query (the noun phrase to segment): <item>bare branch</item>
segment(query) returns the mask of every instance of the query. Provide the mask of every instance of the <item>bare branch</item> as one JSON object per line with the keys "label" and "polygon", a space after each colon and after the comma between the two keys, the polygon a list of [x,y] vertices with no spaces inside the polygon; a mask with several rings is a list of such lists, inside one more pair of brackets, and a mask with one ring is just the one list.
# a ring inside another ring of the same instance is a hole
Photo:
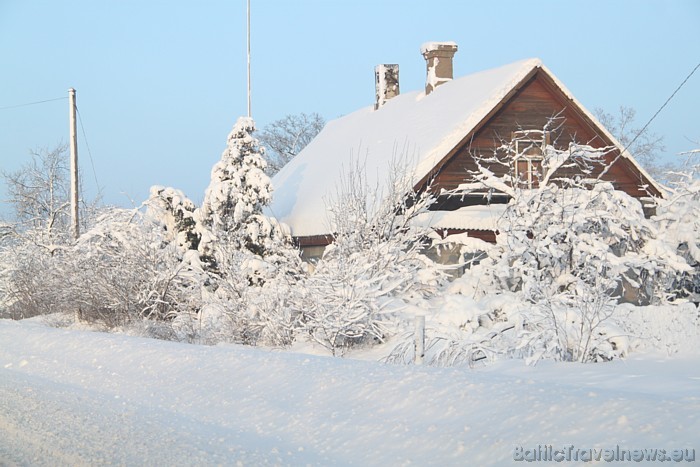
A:
{"label": "bare branch", "polygon": [[267,125],[257,136],[262,145],[266,148],[267,152],[268,167],[266,172],[271,176],[277,172],[300,152],[321,131],[325,124],[325,120],[317,113],[306,114],[301,113],[296,115],[288,115]]}

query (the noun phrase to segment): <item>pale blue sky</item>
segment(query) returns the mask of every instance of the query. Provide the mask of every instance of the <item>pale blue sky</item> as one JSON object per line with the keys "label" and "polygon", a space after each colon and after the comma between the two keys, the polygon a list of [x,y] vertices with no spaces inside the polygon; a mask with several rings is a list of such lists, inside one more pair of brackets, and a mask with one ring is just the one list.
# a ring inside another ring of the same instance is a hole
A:
{"label": "pale blue sky", "polygon": [[[636,108],[639,127],[645,123],[700,60],[700,1],[674,1],[522,1],[252,0],[253,116],[260,127],[289,113],[318,112],[328,120],[374,103],[374,65],[381,63],[399,63],[402,92],[423,88],[426,64],[418,51],[422,42],[452,40],[460,45],[455,60],[455,77],[531,57],[540,57],[586,107],[615,111],[621,104]],[[0,0],[0,107],[67,96],[69,87],[77,88],[78,104],[98,180],[107,203],[126,206],[144,201],[152,184],[180,187],[194,202],[201,202],[212,165],[219,159],[232,124],[246,112],[245,0],[210,1]],[[61,100],[38,105],[0,110],[0,170],[15,170],[28,160],[31,148],[50,147],[68,139],[68,101]],[[694,75],[650,127],[665,138],[668,156],[695,147],[688,139],[700,140],[700,71]],[[79,154],[88,196],[96,188],[85,140],[79,127]],[[5,185],[0,183],[0,197],[5,198]]]}

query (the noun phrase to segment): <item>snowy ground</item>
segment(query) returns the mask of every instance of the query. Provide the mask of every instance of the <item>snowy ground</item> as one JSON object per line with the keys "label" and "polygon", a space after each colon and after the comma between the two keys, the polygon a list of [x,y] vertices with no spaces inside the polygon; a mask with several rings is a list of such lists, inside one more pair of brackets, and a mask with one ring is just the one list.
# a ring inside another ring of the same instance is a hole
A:
{"label": "snowy ground", "polygon": [[581,365],[544,362],[529,368],[520,361],[506,361],[479,370],[394,366],[366,361],[322,357],[233,346],[204,347],[127,336],[51,328],[35,321],[16,322],[0,320],[0,465],[236,465],[500,465],[513,463],[514,448],[553,445],[555,450],[570,444],[579,449],[694,448],[700,455],[700,354],[667,357],[646,355],[606,364]]}

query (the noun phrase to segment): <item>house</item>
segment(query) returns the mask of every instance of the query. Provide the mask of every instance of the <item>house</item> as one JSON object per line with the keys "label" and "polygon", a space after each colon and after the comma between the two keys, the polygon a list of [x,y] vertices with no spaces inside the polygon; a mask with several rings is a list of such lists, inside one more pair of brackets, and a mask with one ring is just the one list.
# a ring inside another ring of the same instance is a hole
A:
{"label": "house", "polygon": [[[661,196],[661,188],[621,145],[538,59],[529,59],[454,79],[452,61],[458,47],[453,42],[435,42],[422,45],[421,51],[427,63],[425,90],[400,94],[398,65],[380,65],[375,68],[376,104],[329,122],[316,138],[273,178],[275,193],[269,213],[288,225],[306,257],[319,256],[332,239],[326,213],[327,202],[337,191],[345,174],[358,164],[363,167],[369,186],[380,186],[398,158],[410,172],[415,190],[423,189],[430,179],[436,193],[457,188],[471,171],[476,170],[479,155],[492,153],[505,139],[533,145],[554,142],[554,137],[543,130],[554,115],[563,123],[557,128],[556,145],[565,148],[572,142],[585,143],[593,147],[614,147],[606,156],[608,168],[595,174],[643,202],[648,196]],[[495,241],[495,217],[499,212],[497,200],[487,204],[483,196],[439,199],[432,227],[448,233],[463,233],[488,241]],[[513,161],[513,169],[525,183],[536,183],[537,157]],[[508,167],[491,167],[495,173],[507,171]]]}

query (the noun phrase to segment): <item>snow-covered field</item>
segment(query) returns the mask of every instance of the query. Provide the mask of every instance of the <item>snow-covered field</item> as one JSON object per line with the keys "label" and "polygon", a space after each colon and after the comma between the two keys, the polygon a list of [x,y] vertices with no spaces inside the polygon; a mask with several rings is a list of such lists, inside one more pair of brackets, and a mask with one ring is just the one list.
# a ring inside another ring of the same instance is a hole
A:
{"label": "snow-covered field", "polygon": [[634,354],[626,360],[588,365],[542,361],[537,367],[526,367],[522,361],[503,361],[481,369],[402,366],[234,346],[204,347],[128,336],[52,328],[37,321],[0,321],[0,465],[383,465],[509,465],[518,446],[528,450],[542,445],[562,449],[635,449],[695,449],[697,462],[700,446],[700,353],[673,356]]}

